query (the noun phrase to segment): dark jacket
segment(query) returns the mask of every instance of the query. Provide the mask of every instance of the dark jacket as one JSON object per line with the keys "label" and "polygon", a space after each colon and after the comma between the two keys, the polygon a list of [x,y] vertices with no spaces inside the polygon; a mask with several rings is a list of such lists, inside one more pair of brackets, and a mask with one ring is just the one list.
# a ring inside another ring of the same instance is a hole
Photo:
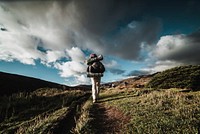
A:
{"label": "dark jacket", "polygon": [[102,77],[105,70],[105,68],[103,64],[102,65],[101,60],[103,60],[103,56],[101,55],[97,56],[99,57],[90,58],[86,61],[88,66],[87,69],[87,77]]}

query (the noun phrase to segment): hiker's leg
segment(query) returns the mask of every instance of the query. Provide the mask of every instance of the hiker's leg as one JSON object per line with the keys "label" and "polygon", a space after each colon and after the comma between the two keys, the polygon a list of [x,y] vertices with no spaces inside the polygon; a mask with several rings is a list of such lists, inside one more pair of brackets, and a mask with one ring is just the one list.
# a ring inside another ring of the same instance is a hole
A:
{"label": "hiker's leg", "polygon": [[96,80],[96,85],[97,95],[97,99],[99,97],[100,87],[101,77],[97,77]]}
{"label": "hiker's leg", "polygon": [[96,90],[96,82],[95,78],[91,78],[92,86],[92,97],[94,102],[96,99],[96,93],[97,95]]}

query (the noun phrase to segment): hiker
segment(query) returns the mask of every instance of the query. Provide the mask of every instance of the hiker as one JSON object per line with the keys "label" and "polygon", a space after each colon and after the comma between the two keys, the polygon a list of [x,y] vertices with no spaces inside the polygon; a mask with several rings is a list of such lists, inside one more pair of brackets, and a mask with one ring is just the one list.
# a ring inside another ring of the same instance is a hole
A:
{"label": "hiker", "polygon": [[92,86],[92,94],[93,102],[94,104],[97,100],[99,95],[100,89],[101,76],[102,78],[103,76],[104,71],[105,73],[105,68],[103,64],[102,65],[101,60],[103,60],[103,56],[101,55],[97,56],[96,54],[90,54],[90,57],[86,62],[88,66],[87,69],[87,77],[90,77],[91,78]]}

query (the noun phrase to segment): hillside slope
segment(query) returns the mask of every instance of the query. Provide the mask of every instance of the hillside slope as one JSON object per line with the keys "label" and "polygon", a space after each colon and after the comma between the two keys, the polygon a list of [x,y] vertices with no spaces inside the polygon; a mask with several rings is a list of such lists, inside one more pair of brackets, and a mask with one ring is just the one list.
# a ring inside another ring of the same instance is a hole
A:
{"label": "hillside slope", "polygon": [[171,88],[183,88],[195,90],[199,90],[200,88],[200,65],[190,65],[188,66],[183,66],[177,67],[170,69],[167,70],[157,74],[158,75],[155,75],[147,85],[147,87],[156,88],[160,88],[164,89]]}
{"label": "hillside slope", "polygon": [[153,73],[155,74],[143,75],[139,76],[125,79],[118,81],[107,83],[101,85],[103,89],[112,88],[121,88],[119,89],[128,88],[141,88],[145,87],[145,86],[153,77],[153,76],[157,74],[158,73]]}
{"label": "hillside slope", "polygon": [[29,92],[35,90],[39,88],[49,87],[50,88],[69,88],[69,87],[55,83],[46,81],[39,79],[29,77],[13,74],[6,73],[2,72],[0,72],[0,94],[2,95],[6,94],[9,95],[13,93],[16,93],[20,91],[27,91]]}

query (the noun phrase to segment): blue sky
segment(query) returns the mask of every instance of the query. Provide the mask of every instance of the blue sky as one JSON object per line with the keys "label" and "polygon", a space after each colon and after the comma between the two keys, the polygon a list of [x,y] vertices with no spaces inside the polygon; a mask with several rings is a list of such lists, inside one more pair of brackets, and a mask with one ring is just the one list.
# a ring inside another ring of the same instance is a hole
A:
{"label": "blue sky", "polygon": [[200,16],[199,18],[200,10],[199,6],[200,4],[199,0],[182,0],[178,1],[166,0],[77,0],[70,0],[30,1],[0,1],[0,71],[28,76],[59,83],[69,85],[90,84],[90,79],[86,77],[86,66],[84,62],[88,57],[90,53],[103,54],[104,58],[103,62],[106,68],[106,72],[101,82],[107,82],[119,80],[133,76],[153,73],[177,66],[200,63]]}

